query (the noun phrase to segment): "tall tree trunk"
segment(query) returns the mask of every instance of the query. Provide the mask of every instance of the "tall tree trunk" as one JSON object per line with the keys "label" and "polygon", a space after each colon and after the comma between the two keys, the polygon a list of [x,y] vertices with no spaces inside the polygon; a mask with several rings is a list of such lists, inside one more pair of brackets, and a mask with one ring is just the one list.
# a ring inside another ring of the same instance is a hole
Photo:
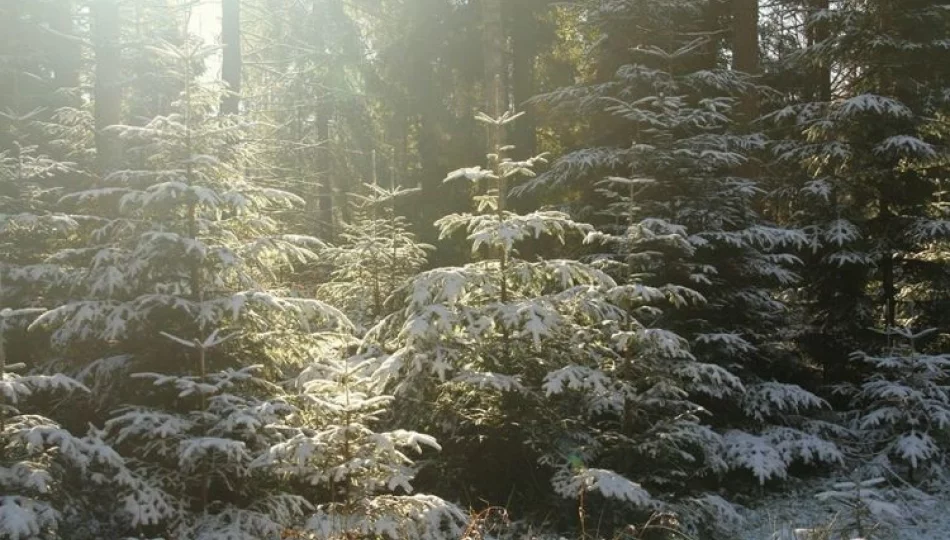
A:
{"label": "tall tree trunk", "polygon": [[323,96],[325,102],[320,104],[317,109],[317,138],[318,142],[317,169],[317,177],[319,184],[318,196],[319,200],[319,218],[323,231],[323,236],[331,241],[335,235],[335,227],[334,188],[331,163],[330,119],[332,108],[332,104],[328,102],[330,96]]}
{"label": "tall tree trunk", "polygon": [[[733,69],[752,75],[758,75],[760,70],[758,29],[759,13],[759,0],[732,0],[733,20],[732,34],[733,38],[732,50],[733,54]],[[750,93],[743,97],[741,107],[743,115],[748,122],[754,120],[758,114],[758,101],[754,92]]]}
{"label": "tall tree trunk", "polygon": [[885,250],[882,255],[881,263],[882,281],[882,291],[884,298],[884,320],[885,328],[892,328],[896,326],[896,295],[895,268],[894,253],[890,250]]}
{"label": "tall tree trunk", "polygon": [[[507,64],[505,56],[506,43],[502,5],[502,0],[482,0],[482,31],[484,62],[484,76],[485,96],[484,111],[493,117],[500,116],[507,109],[504,77],[507,71]],[[505,144],[505,126],[488,129],[487,146],[488,153],[497,153],[497,149]],[[505,209],[508,189],[504,178],[500,178],[498,188],[498,207],[500,212]]]}
{"label": "tall tree trunk", "polygon": [[503,113],[506,108],[505,99],[505,87],[504,82],[506,71],[505,49],[506,49],[502,7],[502,0],[482,0],[482,32],[484,63],[484,111],[492,116],[497,116]]}
{"label": "tall tree trunk", "polygon": [[394,133],[393,138],[393,181],[390,187],[394,189],[397,185],[403,186],[406,178],[408,167],[409,141],[409,108],[405,99],[399,98],[398,104],[394,110],[393,129]]}
{"label": "tall tree trunk", "polygon": [[[832,92],[830,63],[824,58],[815,64],[812,86],[815,90],[815,99],[826,102],[831,100]],[[808,26],[807,37],[809,46],[813,46],[829,38],[830,34],[829,25],[825,22],[813,22]],[[821,11],[828,10],[830,6],[829,0],[807,0],[808,14],[810,18]]]}
{"label": "tall tree trunk", "polygon": [[880,265],[884,311],[884,324],[886,329],[896,327],[896,319],[897,291],[895,271],[895,256],[891,240],[897,232],[894,226],[894,220],[895,216],[891,209],[890,199],[891,194],[885,192],[880,194],[879,205],[879,218],[881,222],[882,249]]}
{"label": "tall tree trunk", "polygon": [[758,34],[759,4],[758,0],[732,0],[733,18],[733,69],[751,74],[757,74],[759,70],[759,43]]}
{"label": "tall tree trunk", "polygon": [[[513,74],[512,89],[515,107],[525,111],[525,102],[535,95],[536,90],[535,79],[535,61],[538,51],[538,39],[537,0],[523,0],[512,3],[511,29],[512,43],[512,70]],[[512,143],[520,155],[533,156],[537,153],[536,117],[529,113],[514,124]]]}
{"label": "tall tree trunk", "polygon": [[222,44],[223,48],[222,67],[222,78],[228,91],[221,101],[220,112],[224,114],[237,114],[239,110],[240,96],[242,84],[242,68],[240,0],[222,0]]}
{"label": "tall tree trunk", "polygon": [[[8,63],[0,64],[0,111],[8,109],[19,113],[19,86],[20,72],[18,47],[21,43],[20,32],[20,23],[22,3],[14,1],[0,2],[0,58],[8,58],[13,60]],[[10,119],[0,114],[0,152],[12,148],[13,136]]]}
{"label": "tall tree trunk", "polygon": [[80,43],[74,37],[74,2],[70,0],[63,0],[62,5],[51,12],[51,28],[56,32],[54,54],[52,59],[54,72],[54,83],[57,88],[77,88],[80,83],[80,73],[82,58],[82,51]]}
{"label": "tall tree trunk", "polygon": [[120,29],[120,14],[117,0],[95,0],[92,6],[95,58],[95,87],[94,91],[95,109],[95,142],[97,153],[97,163],[100,174],[104,174],[118,167],[121,152],[118,138],[107,132],[106,128],[120,123],[122,106]]}
{"label": "tall tree trunk", "polygon": [[[683,68],[691,70],[712,70],[718,67],[722,45],[721,41],[722,21],[724,17],[728,12],[731,0],[708,0],[702,7],[700,31],[705,35],[705,42],[696,57],[695,64]],[[684,39],[694,39],[691,37],[683,36],[675,40]],[[683,44],[678,43],[675,48]]]}
{"label": "tall tree trunk", "polygon": [[[420,186],[421,190],[420,197],[421,203],[418,214],[420,237],[426,243],[437,244],[437,232],[433,223],[439,216],[439,202],[445,191],[442,180],[445,176],[445,172],[442,167],[439,154],[440,150],[440,141],[438,119],[432,106],[425,106],[425,100],[419,109],[419,120],[417,140],[417,146],[421,171]],[[428,62],[421,61],[419,68],[427,81],[434,82],[433,66]],[[425,86],[425,93],[434,98],[433,83]]]}
{"label": "tall tree trunk", "polygon": [[[301,94],[305,100],[315,100],[313,111],[316,122],[314,126],[316,132],[317,148],[315,154],[315,170],[318,186],[317,190],[319,234],[332,242],[335,236],[335,188],[331,162],[331,118],[336,105],[333,88],[326,88],[314,98],[312,93],[308,94],[306,88],[302,88]],[[320,0],[314,0],[310,3],[309,22],[311,29],[308,45],[315,56],[308,56],[306,62],[309,69],[325,69],[323,83],[329,86],[328,79],[330,72],[324,64],[322,55],[326,45],[327,12],[324,3]]]}

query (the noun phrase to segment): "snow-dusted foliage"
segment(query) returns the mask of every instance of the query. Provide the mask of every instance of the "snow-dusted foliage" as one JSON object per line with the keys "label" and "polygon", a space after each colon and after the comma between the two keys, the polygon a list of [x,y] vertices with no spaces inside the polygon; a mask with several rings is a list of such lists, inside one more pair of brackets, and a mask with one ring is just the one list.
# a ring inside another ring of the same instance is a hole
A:
{"label": "snow-dusted foliage", "polygon": [[650,494],[639,485],[613,471],[602,469],[587,468],[582,466],[570,472],[561,471],[553,477],[553,485],[556,492],[564,498],[583,498],[584,492],[595,492],[605,497],[627,502],[639,507],[647,506],[652,502]]}
{"label": "snow-dusted foliage", "polygon": [[[196,352],[198,364],[193,374],[135,373],[132,378],[148,383],[151,400],[159,405],[131,404],[117,410],[104,426],[104,433],[127,457],[128,469],[141,480],[123,488],[116,495],[116,518],[130,535],[134,531],[160,531],[172,537],[203,539],[235,538],[244,539],[278,537],[285,529],[299,522],[311,507],[307,499],[281,485],[274,469],[255,465],[280,436],[270,426],[293,412],[293,408],[276,386],[260,377],[261,366],[230,368],[208,373],[204,371],[206,355],[235,337],[215,332],[199,342],[190,343],[176,336],[166,335],[172,347],[187,347]],[[160,405],[177,401],[180,407],[172,408]]]}
{"label": "snow-dusted foliage", "polygon": [[34,223],[26,216],[43,200],[47,190],[43,189],[43,182],[60,175],[76,171],[76,163],[58,160],[40,151],[38,145],[27,143],[31,129],[35,129],[40,122],[34,118],[38,111],[31,113],[20,115],[9,112],[0,112],[0,116],[12,127],[10,135],[14,138],[12,149],[0,153],[0,181],[3,185],[0,195],[0,206],[3,210],[0,217],[5,227],[28,225]]}
{"label": "snow-dusted foliage", "polygon": [[746,419],[738,429],[730,429],[724,433],[727,451],[727,462],[734,468],[748,470],[761,484],[771,479],[786,479],[790,468],[795,463],[810,465],[841,465],[846,457],[835,441],[844,431],[838,425],[815,418],[815,412],[829,407],[826,402],[814,394],[797,385],[771,381],[748,383],[739,402]]}
{"label": "snow-dusted foliage", "polygon": [[83,218],[56,212],[54,207],[59,187],[67,181],[84,177],[80,164],[57,157],[41,149],[37,142],[42,141],[47,149],[57,149],[64,157],[74,152],[82,143],[61,132],[60,117],[76,113],[71,109],[64,109],[51,119],[43,119],[41,109],[22,114],[11,111],[0,111],[0,120],[4,120],[9,128],[10,149],[0,151],[0,279],[5,280],[0,301],[7,305],[31,305],[35,300],[35,291],[44,286],[39,275],[23,267],[42,261],[52,248],[51,240],[63,238],[78,228]]}
{"label": "snow-dusted foliage", "polygon": [[[317,301],[292,297],[280,291],[281,275],[297,264],[315,260],[316,239],[282,232],[273,214],[302,201],[288,193],[257,186],[245,172],[254,169],[250,126],[239,119],[216,114],[219,93],[212,84],[199,83],[191,69],[215,50],[190,40],[180,47],[166,44],[152,51],[166,71],[165,76],[179,80],[183,88],[171,111],[140,126],[127,125],[108,128],[125,142],[126,166],[109,174],[95,187],[66,195],[60,204],[84,210],[98,222],[85,245],[60,250],[41,263],[23,270],[71,291],[69,299],[38,318],[35,326],[52,328],[54,344],[71,347],[86,342],[114,343],[143,338],[157,349],[165,347],[157,333],[161,330],[201,339],[215,329],[233,326],[245,329],[237,343],[258,349],[272,361],[298,361],[306,348],[294,349],[295,340],[286,339],[271,349],[256,337],[266,330],[269,336],[293,335],[301,328],[316,330],[345,320],[339,311]],[[153,354],[127,357],[123,364],[113,352],[130,353],[128,347],[116,352],[105,348],[96,368],[83,374],[105,376],[104,370],[129,369],[129,362],[142,366],[157,360]]]}
{"label": "snow-dusted foliage", "polygon": [[947,529],[946,500],[943,494],[930,495],[906,483],[895,479],[890,473],[874,474],[871,470],[875,464],[854,462],[855,468],[840,476],[815,478],[801,484],[790,490],[756,497],[743,514],[749,518],[741,533],[733,537],[742,540],[913,540],[945,537]]}
{"label": "snow-dusted foliage", "polygon": [[[947,233],[932,219],[901,214],[918,212],[901,200],[889,200],[886,184],[898,168],[905,168],[911,163],[929,162],[934,149],[914,136],[919,128],[910,108],[897,100],[872,94],[861,94],[839,102],[793,105],[771,113],[769,118],[786,127],[788,135],[799,139],[779,141],[772,147],[777,160],[785,166],[802,166],[802,185],[796,194],[786,189],[788,197],[801,206],[802,229],[807,238],[805,251],[810,285],[803,291],[817,299],[820,311],[813,314],[813,320],[823,331],[850,332],[873,323],[873,315],[864,288],[880,267],[891,267],[901,251],[911,253]],[[876,218],[868,218],[862,205],[854,201],[880,198],[883,212]],[[916,141],[921,144],[907,146],[900,152],[891,152],[895,137]],[[927,188],[909,175],[902,175],[909,183],[909,194]],[[883,229],[879,226],[882,221],[894,224]],[[894,128],[882,131],[884,124]]]}
{"label": "snow-dusted foliage", "polygon": [[[577,243],[594,229],[552,209],[519,214],[507,209],[507,189],[521,178],[530,177],[542,157],[519,161],[505,157],[513,149],[502,146],[489,156],[489,166],[461,169],[450,174],[445,181],[472,181],[480,187],[476,213],[452,214],[438,221],[443,237],[464,233],[477,260],[462,267],[439,268],[422,272],[400,291],[405,308],[383,319],[366,337],[387,351],[375,373],[394,391],[398,414],[453,444],[453,454],[441,466],[455,472],[461,459],[467,467],[479,467],[480,449],[503,443],[520,447],[515,455],[494,454],[484,467],[510,467],[504,460],[531,459],[553,472],[554,493],[576,500],[591,491],[595,501],[613,500],[645,510],[664,505],[650,491],[685,482],[689,476],[724,470],[722,438],[697,423],[702,408],[690,401],[684,388],[692,384],[736,390],[740,383],[721,367],[696,363],[683,337],[646,323],[661,313],[658,303],[686,304],[696,300],[696,293],[685,288],[622,284],[598,267],[576,259],[525,260],[518,257],[518,244],[544,236]],[[509,113],[499,118],[478,117],[492,129],[501,130],[518,116]],[[484,486],[484,479],[473,479],[473,486]]]}
{"label": "snow-dusted foliage", "polygon": [[894,500],[894,489],[888,489],[886,478],[876,477],[835,483],[831,489],[816,494],[816,498],[835,508],[838,519],[827,527],[828,531],[842,538],[858,537],[863,539],[882,538],[890,538],[893,534],[893,528],[906,522],[909,517],[907,509]]}
{"label": "snow-dusted foliage", "polygon": [[[6,337],[9,331],[26,326],[42,309],[11,309],[0,306],[0,538],[12,540],[33,540],[63,538],[64,529],[77,528],[82,531],[95,530],[96,525],[90,522],[92,504],[87,497],[111,478],[126,471],[121,458],[94,433],[84,437],[76,436],[38,411],[53,409],[48,405],[53,401],[67,400],[72,393],[89,391],[81,383],[63,375],[21,374],[25,367],[23,363],[11,363],[7,355]],[[83,535],[75,531],[77,539]]]}
{"label": "snow-dusted foliage", "polygon": [[768,139],[739,122],[741,103],[762,90],[746,74],[724,69],[706,55],[714,36],[682,30],[703,23],[703,2],[594,2],[590,10],[591,21],[608,34],[604,42],[619,43],[632,38],[611,30],[623,20],[637,20],[638,31],[665,47],[635,45],[628,55],[618,59],[614,76],[604,83],[555,91],[536,100],[543,105],[584,115],[607,115],[620,127],[614,148],[580,149],[560,157],[549,171],[524,185],[523,193],[545,186],[574,185],[587,181],[595,187],[589,195],[602,211],[592,218],[599,226],[589,239],[601,249],[595,263],[620,283],[649,290],[679,291],[682,299],[661,294],[654,300],[670,302],[669,309],[641,308],[640,315],[683,336],[697,360],[677,368],[683,378],[682,391],[710,410],[713,427],[705,436],[717,441],[719,453],[712,462],[718,471],[746,470],[760,482],[786,477],[792,463],[840,463],[841,451],[826,438],[828,427],[807,418],[827,403],[798,385],[780,379],[794,359],[783,343],[789,321],[787,307],[777,292],[799,283],[797,251],[806,245],[806,233],[771,222],[759,211],[771,196],[771,188],[762,180],[759,158],[768,146]]}
{"label": "snow-dusted foliage", "polygon": [[399,188],[386,189],[374,184],[365,184],[363,193],[351,194],[354,200],[354,222],[343,224],[338,237],[338,244],[327,246],[320,251],[321,260],[330,266],[329,280],[318,287],[316,296],[344,310],[353,322],[361,326],[370,326],[386,313],[386,302],[395,290],[402,287],[408,279],[416,275],[426,261],[426,251],[432,247],[418,242],[410,231],[408,221],[394,211],[397,198],[413,191]]}
{"label": "snow-dusted foliage", "polygon": [[343,313],[323,302],[286,295],[280,288],[281,274],[315,258],[316,239],[284,233],[272,213],[293,207],[300,199],[287,193],[257,186],[248,172],[254,171],[251,127],[240,119],[216,113],[220,92],[212,85],[198,81],[193,70],[215,49],[187,39],[180,45],[165,44],[150,49],[166,78],[176,81],[182,91],[167,113],[147,120],[143,125],[121,125],[108,128],[124,141],[126,164],[102,178],[95,187],[68,194],[59,203],[84,210],[95,224],[86,244],[61,249],[42,262],[20,270],[48,281],[51,290],[68,291],[69,298],[38,316],[31,327],[50,331],[53,344],[64,354],[62,364],[92,391],[94,410],[107,414],[101,435],[127,459],[126,473],[117,477],[109,497],[100,499],[117,534],[200,539],[277,538],[284,529],[300,522],[311,505],[304,496],[284,490],[271,468],[252,466],[282,435],[267,427],[294,411],[273,380],[321,341],[324,330],[346,333],[351,326]]}
{"label": "snow-dusted foliage", "polygon": [[933,328],[916,333],[908,329],[894,328],[885,332],[892,344],[881,354],[871,354],[859,351],[852,354],[852,361],[858,364],[865,377],[857,386],[843,385],[838,390],[850,395],[853,409],[850,416],[859,447],[864,451],[879,458],[894,460],[906,466],[911,473],[930,464],[943,464],[946,458],[948,429],[950,425],[950,354],[929,354],[918,349],[918,340],[934,333]]}
{"label": "snow-dusted foliage", "polygon": [[[733,113],[740,97],[756,89],[738,73],[729,72],[664,71],[656,68],[668,59],[683,64],[695,57],[702,44],[692,44],[670,53],[651,50],[636,50],[631,64],[621,67],[609,88],[593,88],[588,99],[605,104],[605,112],[623,120],[637,136],[629,145],[616,149],[617,158],[594,169],[607,177],[597,183],[597,195],[605,200],[604,220],[597,237],[611,249],[614,275],[650,284],[671,283],[697,290],[705,300],[686,305],[675,316],[697,352],[729,369],[743,369],[772,357],[768,342],[784,316],[784,307],[769,289],[795,284],[798,259],[789,252],[805,243],[802,232],[772,225],[754,210],[765,193],[765,187],[747,173],[755,167],[755,154],[766,145],[761,134],[736,134]],[[542,180],[556,183],[575,156],[567,153]]]}
{"label": "snow-dusted foliage", "polygon": [[784,171],[783,193],[789,204],[789,220],[800,225],[807,237],[804,286],[799,292],[807,308],[803,335],[815,357],[821,357],[831,371],[844,364],[846,355],[857,347],[867,327],[912,324],[926,326],[945,324],[942,308],[947,275],[932,256],[946,240],[945,209],[931,203],[940,201],[942,174],[932,174],[933,168],[944,159],[947,150],[943,115],[947,105],[946,82],[939,70],[922,69],[920,63],[946,53],[948,12],[938,3],[925,0],[904,2],[879,1],[861,2],[847,0],[833,3],[831,9],[811,11],[805,21],[814,38],[806,48],[788,57],[786,67],[814,73],[815,67],[848,64],[863,66],[839,81],[814,81],[809,93],[792,103],[779,103],[766,118],[775,126],[774,163]]}
{"label": "snow-dusted foliage", "polygon": [[280,441],[254,460],[253,467],[274,471],[285,485],[299,486],[306,492],[313,493],[315,506],[302,529],[317,539],[332,539],[356,535],[397,539],[410,537],[432,540],[459,538],[467,521],[467,515],[454,505],[435,496],[415,493],[410,483],[415,473],[412,456],[441,449],[433,437],[407,430],[377,431],[380,420],[390,406],[393,397],[380,394],[371,376],[375,360],[370,354],[343,358],[339,351],[329,351],[317,358],[296,380],[296,392],[289,400],[294,410],[268,428],[281,434]]}
{"label": "snow-dusted foliage", "polygon": [[[0,110],[0,538],[14,540],[111,537],[107,523],[98,523],[96,494],[107,487],[108,480],[126,473],[121,457],[92,430],[84,437],[85,422],[70,422],[66,404],[89,394],[89,388],[65,374],[38,370],[47,348],[41,339],[27,334],[26,327],[46,310],[38,306],[46,300],[40,292],[46,284],[29,269],[78,228],[82,218],[56,212],[55,202],[64,185],[85,180],[82,160],[86,147],[81,125],[86,116],[73,107],[50,108],[61,105],[74,89],[61,88],[57,95],[38,99],[46,106],[37,106],[35,98],[17,92],[2,97],[4,105]],[[28,63],[19,61],[5,45],[0,58],[0,77],[17,87],[25,81],[40,81]],[[29,46],[18,42],[15,47]]]}
{"label": "snow-dusted foliage", "polygon": [[[787,0],[760,3],[760,24],[726,0],[429,1],[229,0],[220,3],[223,52],[187,35],[218,23],[196,16],[194,0],[23,0],[0,3],[0,540],[298,540],[558,538],[767,538],[913,536],[911,515],[921,492],[945,481],[950,428],[950,338],[950,191],[946,191],[950,131],[950,11],[947,0]],[[520,114],[477,115],[474,124],[457,117],[497,88],[499,101],[528,102],[553,121],[507,133]],[[801,490],[787,530],[761,531],[752,508],[782,491]],[[439,169],[483,140],[492,145],[485,164],[450,171],[439,188]],[[443,268],[430,266],[423,237],[435,220]],[[391,151],[392,189],[378,186],[376,153]],[[562,155],[521,156],[508,138]],[[240,96],[213,82],[219,52],[222,78],[241,85]],[[324,240],[294,233],[295,225],[328,232]],[[410,198],[421,205],[403,218],[398,212]],[[492,130],[482,140],[471,126]]]}

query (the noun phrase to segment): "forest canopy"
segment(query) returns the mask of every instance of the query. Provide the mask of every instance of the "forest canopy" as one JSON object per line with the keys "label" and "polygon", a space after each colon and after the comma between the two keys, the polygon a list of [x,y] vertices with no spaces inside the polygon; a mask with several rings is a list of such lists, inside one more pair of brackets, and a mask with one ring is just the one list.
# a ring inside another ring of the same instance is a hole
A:
{"label": "forest canopy", "polygon": [[[11,0],[0,2],[0,540],[509,539],[718,539],[945,538],[950,531],[902,536],[950,486],[950,207],[943,187],[950,170],[950,1],[916,0]],[[763,537],[749,524],[767,519],[766,501],[780,498],[823,505],[828,515],[796,532],[778,523]]]}

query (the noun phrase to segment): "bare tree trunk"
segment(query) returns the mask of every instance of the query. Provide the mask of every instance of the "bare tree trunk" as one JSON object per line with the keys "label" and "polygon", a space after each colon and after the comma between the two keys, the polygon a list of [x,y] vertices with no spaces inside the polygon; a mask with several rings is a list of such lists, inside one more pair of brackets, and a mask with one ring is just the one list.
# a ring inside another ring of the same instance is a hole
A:
{"label": "bare tree trunk", "polygon": [[702,7],[701,31],[705,36],[706,40],[696,57],[696,63],[688,68],[693,70],[714,69],[718,66],[722,43],[721,42],[722,20],[728,13],[732,0],[708,0]]}
{"label": "bare tree trunk", "polygon": [[95,141],[97,153],[97,163],[100,174],[104,174],[118,167],[121,152],[118,138],[105,130],[110,126],[119,124],[121,120],[122,101],[121,74],[120,16],[117,0],[96,0],[92,5],[92,9],[95,55],[95,87],[94,91],[95,105]]}
{"label": "bare tree trunk", "polygon": [[54,83],[57,88],[77,88],[80,83],[80,73],[82,58],[82,50],[80,44],[73,39],[74,29],[74,2],[70,0],[63,0],[61,7],[51,12],[51,27],[57,34],[56,38],[55,54],[53,55]]}
{"label": "bare tree trunk", "polygon": [[404,99],[399,99],[399,106],[395,109],[394,124],[393,177],[393,183],[390,187],[395,188],[397,184],[402,186],[407,174],[408,166],[409,144],[409,108]]}
{"label": "bare tree trunk", "polygon": [[[484,111],[494,118],[504,113],[507,108],[504,80],[507,69],[507,63],[505,57],[506,43],[501,0],[482,0],[482,17],[483,21],[482,36],[483,40],[485,100]],[[488,153],[498,154],[498,149],[505,144],[505,126],[497,129],[489,129],[487,140]],[[505,210],[508,187],[504,178],[500,178],[498,187],[499,193],[498,208],[500,212]]]}
{"label": "bare tree trunk", "polygon": [[[319,184],[318,196],[319,202],[319,218],[323,231],[323,235],[328,239],[332,240],[335,236],[334,195],[331,161],[330,121],[331,103],[323,103],[318,107],[317,116],[317,136],[319,148],[317,159],[317,176]],[[330,99],[326,95],[323,100]]]}
{"label": "bare tree trunk", "polygon": [[882,251],[880,265],[883,301],[884,307],[884,320],[885,330],[896,326],[897,289],[895,271],[896,262],[891,240],[895,233],[894,220],[895,216],[891,209],[891,204],[889,203],[890,193],[880,193],[879,206],[879,218],[881,222],[882,236]]}
{"label": "bare tree trunk", "polygon": [[[820,101],[830,101],[832,95],[830,66],[828,61],[823,60],[818,62],[815,68],[814,79],[813,85],[816,90],[816,99]],[[808,42],[809,46],[813,46],[829,38],[830,32],[827,22],[818,22],[810,25],[808,29]],[[821,11],[829,9],[830,5],[829,0],[808,0],[807,4],[808,8],[808,14],[811,16]]]}
{"label": "bare tree trunk", "polygon": [[[14,1],[0,2],[0,57],[14,59],[0,70],[0,110],[11,110],[19,113],[19,101],[20,67],[18,61],[18,46],[21,41],[20,34],[21,14],[22,4]],[[0,115],[0,151],[6,150],[12,147],[13,137],[10,118]]]}
{"label": "bare tree trunk", "polygon": [[240,17],[240,0],[222,0],[222,43],[223,47],[222,68],[222,78],[228,91],[222,99],[220,108],[221,114],[237,114],[239,110],[240,96],[242,85],[242,61]]}
{"label": "bare tree trunk", "polygon": [[485,90],[483,107],[485,112],[493,116],[498,116],[506,110],[504,81],[506,72],[505,51],[506,47],[503,21],[502,4],[501,0],[482,0],[482,29],[484,64],[484,84]]}
{"label": "bare tree trunk", "polygon": [[894,255],[892,251],[888,249],[883,252],[881,261],[882,283],[882,291],[884,298],[884,321],[886,330],[887,329],[896,327],[896,297],[895,266]]}
{"label": "bare tree trunk", "polygon": [[759,4],[758,0],[732,0],[733,16],[733,69],[751,74],[757,74],[759,70],[759,40],[758,36]]}
{"label": "bare tree trunk", "polygon": [[[760,70],[758,25],[759,17],[759,0],[732,0],[733,18],[733,42],[732,46],[733,58],[733,69],[752,75],[758,75]],[[746,121],[751,122],[758,116],[758,99],[753,91],[744,96],[741,105],[741,111]]]}
{"label": "bare tree trunk", "polygon": [[[515,107],[525,111],[525,102],[535,95],[536,90],[535,81],[535,61],[538,51],[538,39],[537,0],[521,0],[512,4],[511,30],[512,42],[512,70],[513,74],[512,89]],[[519,155],[532,156],[537,153],[536,120],[533,114],[528,114],[513,125],[513,142]]]}
{"label": "bare tree trunk", "polygon": [[[433,223],[449,211],[445,202],[451,194],[450,189],[443,185],[446,169],[442,162],[440,154],[443,139],[438,116],[432,107],[420,107],[418,118],[418,133],[416,142],[418,151],[420,170],[419,186],[421,190],[420,196],[415,199],[420,201],[420,207],[416,216],[420,238],[423,242],[438,246],[438,230]],[[441,264],[445,264],[445,249],[434,253],[434,260]],[[427,71],[425,75],[430,81],[435,79],[431,64],[421,68]],[[432,90],[426,93],[435,93],[433,88]]]}

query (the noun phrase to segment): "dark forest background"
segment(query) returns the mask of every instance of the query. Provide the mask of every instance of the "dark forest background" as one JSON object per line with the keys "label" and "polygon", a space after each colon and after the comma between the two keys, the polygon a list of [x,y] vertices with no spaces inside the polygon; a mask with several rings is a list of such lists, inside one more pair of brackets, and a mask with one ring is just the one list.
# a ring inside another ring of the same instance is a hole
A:
{"label": "dark forest background", "polygon": [[[559,533],[581,537],[726,538],[742,521],[738,508],[802,480],[852,478],[851,501],[882,496],[885,485],[933,492],[943,480],[950,440],[950,220],[944,187],[950,167],[950,4],[936,0],[229,0],[206,5],[182,0],[4,0],[0,10],[0,538],[450,538]],[[853,529],[863,535],[880,507],[861,501]]]}

